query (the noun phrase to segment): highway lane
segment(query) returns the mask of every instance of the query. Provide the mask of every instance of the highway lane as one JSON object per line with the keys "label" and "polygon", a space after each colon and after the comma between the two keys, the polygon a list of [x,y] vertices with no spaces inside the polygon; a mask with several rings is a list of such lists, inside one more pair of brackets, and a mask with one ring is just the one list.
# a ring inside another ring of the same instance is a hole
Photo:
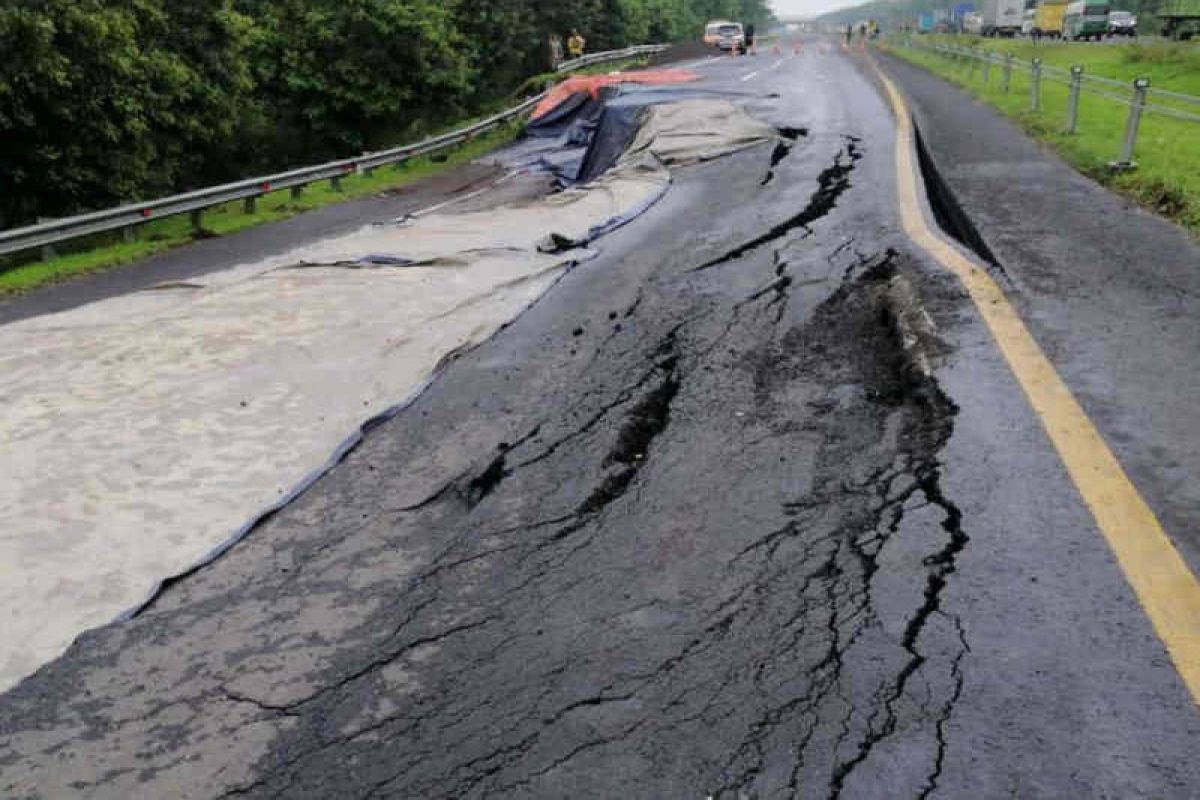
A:
{"label": "highway lane", "polygon": [[1117,796],[1192,797],[1200,786],[1200,722],[1191,698],[990,334],[957,281],[904,235],[896,203],[895,125],[884,98],[853,56],[810,44],[801,52],[698,63],[711,86],[742,92],[752,113],[801,133],[789,151],[759,149],[683,171],[663,203],[600,243],[600,257],[578,267],[503,333],[460,359],[408,411],[376,430],[344,464],[219,562],[173,587],[138,620],[85,635],[67,655],[0,699],[0,794],[18,796],[613,796]]}

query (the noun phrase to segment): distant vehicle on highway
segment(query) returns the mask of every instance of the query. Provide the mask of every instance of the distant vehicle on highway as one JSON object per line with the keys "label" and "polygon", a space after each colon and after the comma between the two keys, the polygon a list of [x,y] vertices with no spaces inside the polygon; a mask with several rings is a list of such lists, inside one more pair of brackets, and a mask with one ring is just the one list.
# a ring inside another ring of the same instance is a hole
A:
{"label": "distant vehicle on highway", "polygon": [[1108,16],[1107,34],[1111,36],[1136,36],[1137,30],[1137,19],[1130,11],[1111,11]]}
{"label": "distant vehicle on highway", "polygon": [[732,22],[725,20],[715,20],[708,23],[706,26],[703,40],[706,45],[716,47],[719,43],[721,37],[720,30],[723,26],[732,25]]}
{"label": "distant vehicle on highway", "polygon": [[1021,30],[1022,36],[1032,36],[1036,24],[1035,20],[1036,14],[1036,6],[1031,6],[1024,9]]}
{"label": "distant vehicle on highway", "polygon": [[745,35],[743,27],[740,23],[728,23],[721,25],[718,29],[718,37],[717,47],[723,51],[728,51],[744,48],[745,42]]}
{"label": "distant vehicle on highway", "polygon": [[1024,9],[1024,0],[984,0],[980,14],[981,18],[981,34],[990,37],[1011,37],[1020,31]]}
{"label": "distant vehicle on highway", "polygon": [[984,23],[983,16],[976,12],[972,12],[965,15],[962,22],[964,32],[977,35],[983,35]]}
{"label": "distant vehicle on highway", "polygon": [[1063,31],[1063,21],[1067,6],[1067,0],[1039,0],[1035,14],[1035,19],[1032,34],[1034,38],[1048,37],[1061,39]]}
{"label": "distant vehicle on highway", "polygon": [[1200,0],[1165,0],[1157,13],[1161,26],[1162,36],[1178,40],[1188,40],[1200,34]]}
{"label": "distant vehicle on highway", "polygon": [[1104,0],[1073,0],[1067,6],[1063,21],[1063,38],[1079,41],[1089,39],[1100,41],[1108,31],[1109,4]]}
{"label": "distant vehicle on highway", "polygon": [[923,33],[928,33],[933,31],[935,21],[932,12],[925,11],[920,13],[918,16],[917,25],[918,32]]}

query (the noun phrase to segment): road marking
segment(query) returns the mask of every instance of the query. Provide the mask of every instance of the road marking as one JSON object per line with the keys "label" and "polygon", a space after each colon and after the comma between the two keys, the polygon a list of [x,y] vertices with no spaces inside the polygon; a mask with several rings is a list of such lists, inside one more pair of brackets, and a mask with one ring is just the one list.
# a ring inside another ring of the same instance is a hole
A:
{"label": "road marking", "polygon": [[872,59],[872,64],[889,97],[897,121],[896,152],[898,195],[903,227],[908,237],[960,280],[988,327],[1058,453],[1069,474],[1196,703],[1200,705],[1200,585],[1102,437],[1031,335],[1014,307],[988,273],[926,225],[918,185],[911,114],[895,86]]}
{"label": "road marking", "polygon": [[739,79],[743,82],[749,81],[760,74],[760,71],[755,71]]}
{"label": "road marking", "polygon": [[471,192],[453,197],[449,199],[413,212],[408,213],[395,218],[392,222],[401,223],[416,218],[421,218],[447,207],[476,198],[498,187],[520,173],[516,169],[507,172],[491,183]]}

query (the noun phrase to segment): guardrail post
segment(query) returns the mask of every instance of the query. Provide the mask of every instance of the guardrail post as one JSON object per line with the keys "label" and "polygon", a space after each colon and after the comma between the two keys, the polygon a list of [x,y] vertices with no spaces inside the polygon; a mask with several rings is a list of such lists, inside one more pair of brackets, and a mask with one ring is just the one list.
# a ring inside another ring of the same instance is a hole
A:
{"label": "guardrail post", "polygon": [[130,244],[136,241],[138,228],[133,225],[122,228],[122,239],[125,244]]}
{"label": "guardrail post", "polygon": [[[58,257],[58,252],[53,244],[46,244],[41,247],[40,256],[42,261],[48,261]],[[37,216],[37,223],[51,222],[54,219],[50,217]]]}
{"label": "guardrail post", "polygon": [[303,192],[304,186],[303,184],[297,185],[291,187],[290,191],[290,195],[292,199],[300,198]]}
{"label": "guardrail post", "polygon": [[1140,120],[1146,103],[1147,91],[1150,85],[1149,78],[1137,78],[1133,83],[1133,92],[1130,104],[1130,110],[1127,122],[1121,160],[1110,164],[1110,168],[1120,171],[1135,169],[1136,165],[1133,159]]}
{"label": "guardrail post", "polygon": [[1013,52],[1007,52],[1005,56],[1002,75],[1002,89],[1006,94],[1010,91],[1012,67],[1014,56]]}
{"label": "guardrail post", "polygon": [[330,178],[330,186],[332,190],[338,192],[342,191],[341,176],[334,176]]}
{"label": "guardrail post", "polygon": [[1083,66],[1071,66],[1070,71],[1071,76],[1070,81],[1066,129],[1067,133],[1072,134],[1076,133],[1077,127],[1078,110],[1083,70]]}
{"label": "guardrail post", "polygon": [[977,65],[977,55],[973,50],[969,50],[967,55],[968,61],[968,74],[969,78],[974,78]]}
{"label": "guardrail post", "polygon": [[1041,95],[1040,91],[1042,62],[1040,58],[1032,58],[1030,108],[1031,112],[1036,112],[1040,111],[1041,103]]}
{"label": "guardrail post", "polygon": [[203,211],[202,209],[195,209],[190,212],[190,221],[193,232],[200,233],[203,229],[202,223]]}
{"label": "guardrail post", "polygon": [[991,54],[985,52],[982,70],[982,76],[984,84],[987,85],[990,81]]}
{"label": "guardrail post", "polygon": [[257,196],[251,196],[245,198],[243,202],[243,213],[247,215],[252,215],[256,213],[257,207]]}

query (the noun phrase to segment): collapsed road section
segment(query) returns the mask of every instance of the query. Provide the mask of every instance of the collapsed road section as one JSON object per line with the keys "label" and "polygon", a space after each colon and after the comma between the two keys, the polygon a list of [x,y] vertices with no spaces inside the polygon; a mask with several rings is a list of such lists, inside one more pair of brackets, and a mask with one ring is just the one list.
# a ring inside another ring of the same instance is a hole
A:
{"label": "collapsed road section", "polygon": [[[633,224],[611,227],[595,241],[592,220],[521,227],[522,216],[493,202],[524,188],[519,174],[491,192],[314,249],[275,270],[284,277],[423,275],[438,286],[470,271],[473,258],[587,258],[496,334],[452,358],[411,404],[371,428],[353,452],[219,559],[170,585],[137,617],[84,633],[67,652],[0,696],[0,795],[18,797],[710,797],[1194,797],[1200,784],[1200,720],[1191,697],[987,325],[957,277],[929,259],[931,238],[910,239],[895,198],[921,178],[904,133],[851,57],[825,45],[760,58],[720,57],[694,66],[708,81],[577,93],[554,130],[502,154],[508,169],[545,168],[565,189],[548,201],[575,204],[586,163],[605,164],[593,185],[633,168],[627,199],[646,208]],[[675,113],[687,127],[677,140],[695,145],[737,105],[775,129],[757,128],[766,143],[669,173],[670,191],[658,183],[669,137],[634,143]],[[971,214],[1015,281],[1029,265],[1004,256],[994,223]],[[469,253],[452,246],[451,212],[480,243]],[[499,249],[479,232],[488,213],[503,221]],[[589,135],[612,144],[611,157],[588,147]],[[636,94],[660,99],[626,112]]]}
{"label": "collapsed road section", "polygon": [[[893,252],[858,253],[823,240],[777,245],[776,258],[748,252],[738,267],[758,285],[776,280],[780,258],[809,279],[776,292],[719,292],[735,270],[655,272],[627,305],[592,308],[588,330],[566,334],[590,365],[577,381],[547,372],[511,399],[523,412],[512,428],[476,431],[492,448],[476,448],[466,468],[412,503],[397,486],[439,453],[399,461],[390,450],[430,423],[406,414],[340,470],[333,485],[287,510],[247,542],[247,559],[222,560],[129,625],[92,633],[71,659],[51,665],[2,701],[6,791],[65,786],[105,796],[188,781],[215,794],[252,797],[546,795],[633,785],[647,795],[801,792],[804,796],[848,796],[864,762],[900,738],[921,740],[913,788],[936,786],[944,745],[942,729],[954,713],[966,643],[942,597],[969,539],[958,508],[943,488],[939,454],[953,431],[956,410],[929,370],[944,348],[928,324],[906,259]],[[75,685],[84,674],[97,691],[84,706],[46,687]],[[45,753],[68,743],[76,758],[49,773],[36,770]],[[463,436],[461,422],[446,422],[439,437]],[[89,721],[102,708],[104,731]],[[154,744],[169,726],[171,745]],[[159,642],[175,642],[165,661]],[[138,689],[120,691],[136,673]]]}
{"label": "collapsed road section", "polygon": [[6,457],[0,465],[0,603],[7,631],[0,645],[0,689],[7,688],[65,649],[76,635],[144,604],[163,580],[222,554],[255,518],[287,502],[354,444],[362,421],[388,416],[423,387],[445,359],[484,340],[541,296],[570,266],[594,255],[586,246],[635,217],[663,196],[671,181],[670,169],[776,140],[775,131],[722,99],[623,93],[627,138],[616,152],[607,126],[538,143],[543,154],[570,149],[590,164],[587,180],[570,180],[562,190],[509,205],[456,214],[453,207],[420,218],[376,225],[274,258],[0,327],[0,366],[7,395],[0,430]]}

